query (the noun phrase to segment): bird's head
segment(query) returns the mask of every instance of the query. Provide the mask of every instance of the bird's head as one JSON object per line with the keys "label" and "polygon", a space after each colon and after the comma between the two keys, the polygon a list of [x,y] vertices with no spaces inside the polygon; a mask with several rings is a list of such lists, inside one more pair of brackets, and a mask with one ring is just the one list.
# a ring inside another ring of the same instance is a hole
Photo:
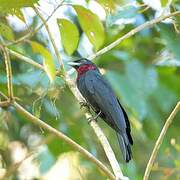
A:
{"label": "bird's head", "polygon": [[95,70],[97,69],[96,65],[89,60],[84,58],[71,62],[68,62],[68,64],[74,68],[75,68],[78,73],[78,75],[81,75],[90,70]]}

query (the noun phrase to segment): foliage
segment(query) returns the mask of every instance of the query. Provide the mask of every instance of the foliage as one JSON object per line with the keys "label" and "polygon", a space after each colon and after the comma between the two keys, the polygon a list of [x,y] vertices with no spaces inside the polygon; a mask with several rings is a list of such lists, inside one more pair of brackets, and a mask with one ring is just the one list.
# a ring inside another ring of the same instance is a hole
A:
{"label": "foliage", "polygon": [[[180,59],[180,35],[178,25],[177,16],[176,21],[162,22],[152,27],[144,30],[125,40],[112,50],[93,60],[101,69],[105,76],[111,84],[121,102],[127,111],[132,125],[132,132],[134,141],[133,152],[133,161],[126,165],[122,159],[115,133],[101,120],[97,121],[103,129],[110,142],[125,173],[130,179],[137,180],[142,179],[144,171],[154,144],[167,117],[180,98],[180,71],[179,67]],[[13,81],[14,93],[18,100],[27,110],[67,135],[92,153],[108,167],[108,162],[103,150],[93,132],[84,117],[84,112],[80,110],[79,105],[61,76],[56,76],[56,67],[59,67],[47,35],[43,29],[27,41],[9,46],[8,48],[35,60],[35,62],[42,64],[45,71],[40,70],[30,64],[24,63],[11,54],[11,61],[13,73]],[[109,44],[139,25],[155,17],[158,12],[151,3],[148,10],[135,1],[131,4],[126,1],[113,0],[83,1],[77,4],[73,1],[67,1],[59,10],[58,17],[47,22],[56,42],[60,44],[59,52],[67,71],[71,68],[65,64],[70,58],[75,59],[86,54],[91,55]],[[11,157],[13,153],[13,147],[19,148],[23,159],[23,153],[31,152],[35,150],[38,154],[35,162],[31,161],[33,165],[33,178],[47,178],[52,179],[53,172],[65,173],[63,167],[67,168],[66,158],[71,167],[69,171],[78,178],[87,179],[106,179],[103,173],[99,172],[95,165],[85,159],[64,142],[45,132],[38,127],[27,122],[25,118],[12,107],[0,108],[0,170],[7,170],[14,162]],[[38,0],[22,0],[16,1],[0,0],[0,43],[7,44],[30,32],[39,25],[36,17],[28,17],[32,20],[24,19],[26,7],[31,7],[36,4]],[[179,126],[179,113],[169,130],[160,150],[157,160],[152,172],[151,179],[162,179],[166,177],[170,179],[178,179],[180,160],[178,155],[180,151]],[[0,53],[0,91],[7,94],[7,83],[4,57]],[[12,13],[29,25],[17,32],[16,28],[19,24],[13,25],[13,18],[7,15]],[[18,170],[16,174],[12,172],[11,177],[21,179],[22,171]],[[101,7],[101,11],[107,13],[103,20],[95,6]],[[172,1],[172,9],[180,8],[177,1]],[[49,0],[45,6],[57,6],[58,1],[53,1],[48,4]],[[167,1],[161,0],[161,11],[167,5]],[[61,167],[57,172],[56,166]],[[39,9],[45,12],[40,5]],[[71,74],[73,79],[76,74]],[[34,169],[40,172],[36,174]]]}

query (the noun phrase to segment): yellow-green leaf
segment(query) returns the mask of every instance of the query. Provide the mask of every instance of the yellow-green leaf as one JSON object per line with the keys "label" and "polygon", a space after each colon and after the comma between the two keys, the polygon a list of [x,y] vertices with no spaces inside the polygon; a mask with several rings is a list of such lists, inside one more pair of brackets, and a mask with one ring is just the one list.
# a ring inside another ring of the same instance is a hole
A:
{"label": "yellow-green leaf", "polygon": [[25,23],[25,19],[23,14],[20,9],[18,9],[14,11],[14,15],[18,18]]}
{"label": "yellow-green leaf", "polygon": [[107,11],[109,13],[113,12],[115,10],[116,6],[116,4],[117,2],[113,0],[97,0],[99,4],[100,4],[104,7],[105,11]]}
{"label": "yellow-green leaf", "polygon": [[34,6],[32,5],[38,2],[38,0],[0,0],[0,13],[5,14],[16,14],[16,10],[17,11],[22,8],[25,7],[29,7]]}
{"label": "yellow-green leaf", "polygon": [[7,39],[8,40],[12,41],[13,39],[14,41],[14,35],[12,29],[10,27],[3,23],[0,23],[0,35]]}
{"label": "yellow-green leaf", "polygon": [[43,58],[43,64],[46,72],[51,82],[55,79],[56,73],[55,65],[52,57],[48,50],[43,46],[40,44],[34,41],[31,41],[30,43],[34,52],[37,53],[39,53]]}
{"label": "yellow-green leaf", "polygon": [[81,27],[87,36],[88,38],[95,48],[96,51],[103,45],[105,37],[105,34],[103,25],[97,15],[92,12],[89,10],[83,7],[78,5],[75,5],[73,6],[78,16],[78,19]]}
{"label": "yellow-green leaf", "polygon": [[59,28],[62,41],[63,46],[68,55],[74,54],[73,53],[76,49],[78,45],[79,39],[79,32],[75,24],[74,24],[68,20],[64,19],[58,19],[57,21]]}

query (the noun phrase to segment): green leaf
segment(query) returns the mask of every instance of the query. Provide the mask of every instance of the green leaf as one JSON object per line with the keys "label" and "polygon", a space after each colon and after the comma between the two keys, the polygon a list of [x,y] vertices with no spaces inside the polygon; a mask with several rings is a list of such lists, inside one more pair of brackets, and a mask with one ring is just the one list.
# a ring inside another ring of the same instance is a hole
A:
{"label": "green leaf", "polygon": [[161,0],[161,3],[162,7],[165,7],[168,2],[168,0]]}
{"label": "green leaf", "polygon": [[19,19],[25,23],[26,22],[23,14],[20,9],[17,9],[14,13],[14,15],[18,17]]}
{"label": "green leaf", "polygon": [[97,0],[99,4],[101,4],[107,12],[113,12],[115,10],[116,6],[116,2],[113,0]]}
{"label": "green leaf", "polygon": [[46,72],[51,82],[55,79],[56,73],[55,65],[52,57],[48,50],[43,46],[40,44],[34,41],[31,41],[30,43],[34,52],[37,53],[39,53],[43,58],[43,64]]}
{"label": "green leaf", "polygon": [[8,40],[11,40],[9,41],[14,40],[14,35],[12,29],[10,27],[3,23],[0,23],[0,35],[2,36]]}
{"label": "green leaf", "polygon": [[105,33],[103,25],[96,14],[95,14],[89,10],[83,7],[78,5],[75,5],[73,6],[78,16],[78,19],[81,27],[87,36],[88,38],[95,48],[96,51],[103,45],[105,37]]}
{"label": "green leaf", "polygon": [[160,33],[163,39],[165,40],[167,48],[171,50],[171,51],[179,61],[180,59],[180,34],[176,33],[176,32],[172,26],[168,25],[161,24],[159,27],[160,27]]}
{"label": "green leaf", "polygon": [[38,2],[38,0],[0,0],[0,13],[9,14],[15,14],[16,16],[17,11],[24,7],[29,7],[34,6],[32,5]]}
{"label": "green leaf", "polygon": [[77,28],[73,23],[68,20],[64,19],[58,19],[57,21],[59,28],[61,36],[62,42],[63,45],[65,50],[69,55],[73,54],[73,53],[76,49],[78,45],[79,39],[79,32]]}

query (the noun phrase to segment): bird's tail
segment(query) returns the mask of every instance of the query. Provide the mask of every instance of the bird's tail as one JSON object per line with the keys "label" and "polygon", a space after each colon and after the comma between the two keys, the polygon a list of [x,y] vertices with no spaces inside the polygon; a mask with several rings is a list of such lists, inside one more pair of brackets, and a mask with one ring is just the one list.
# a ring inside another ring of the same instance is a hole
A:
{"label": "bird's tail", "polygon": [[127,136],[125,133],[120,135],[118,132],[117,135],[120,147],[121,150],[123,155],[123,159],[127,162],[129,162],[131,159],[132,158],[131,145]]}

